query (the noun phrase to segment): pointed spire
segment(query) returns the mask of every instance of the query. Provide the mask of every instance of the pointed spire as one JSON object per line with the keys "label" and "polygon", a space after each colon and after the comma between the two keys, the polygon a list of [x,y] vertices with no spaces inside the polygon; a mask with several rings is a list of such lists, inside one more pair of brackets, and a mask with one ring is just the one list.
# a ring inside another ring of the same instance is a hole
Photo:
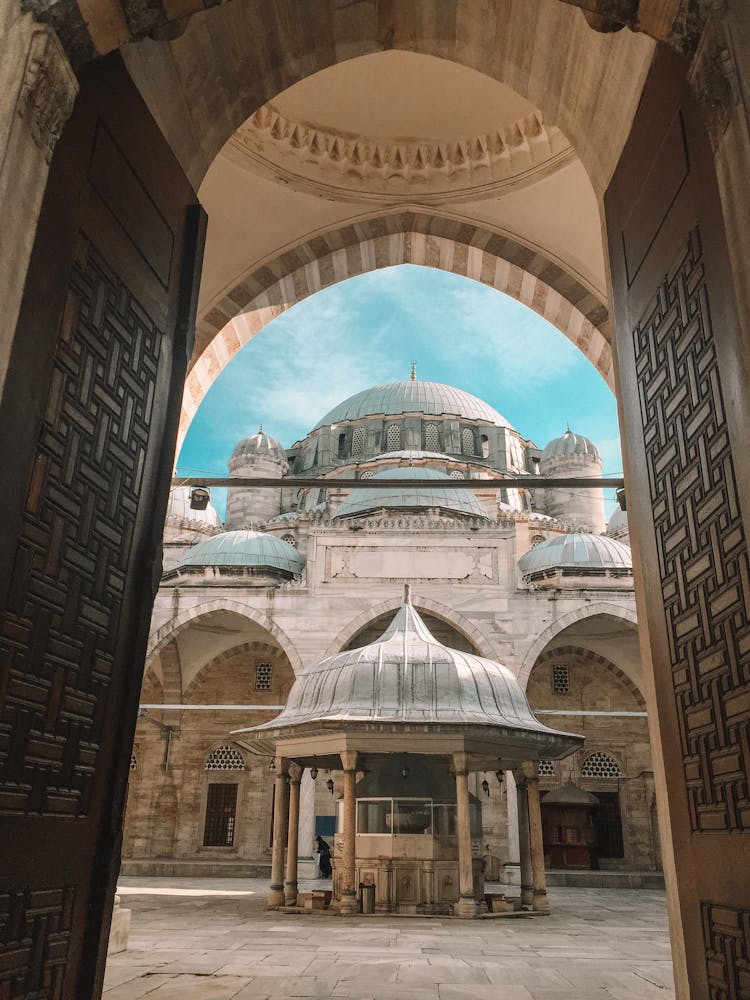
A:
{"label": "pointed spire", "polygon": [[264,431],[262,421],[259,426],[259,429],[258,434],[261,435],[265,432]]}
{"label": "pointed spire", "polygon": [[570,434],[572,433],[569,425],[569,421],[566,421],[566,434]]}
{"label": "pointed spire", "polygon": [[412,361],[411,367],[411,371],[410,380],[413,382],[417,380],[417,361]]}

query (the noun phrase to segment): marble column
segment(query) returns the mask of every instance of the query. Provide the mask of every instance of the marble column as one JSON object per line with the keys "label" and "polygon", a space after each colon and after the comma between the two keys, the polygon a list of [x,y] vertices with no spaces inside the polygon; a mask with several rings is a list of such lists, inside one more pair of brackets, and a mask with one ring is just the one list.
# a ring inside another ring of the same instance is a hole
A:
{"label": "marble column", "polygon": [[285,902],[284,891],[284,859],[288,811],[288,775],[289,761],[281,756],[275,758],[275,777],[274,820],[272,844],[272,858],[271,881],[268,903],[269,908],[283,906]]}
{"label": "marble column", "polygon": [[289,764],[289,791],[286,875],[284,883],[284,892],[285,906],[295,906],[297,902],[298,888],[297,871],[299,824],[300,784],[303,768],[296,764]]}
{"label": "marble column", "polygon": [[453,906],[456,916],[470,918],[477,915],[477,906],[474,897],[471,835],[467,759],[465,753],[454,753],[453,758],[456,785],[458,857],[459,873],[459,901]]}
{"label": "marble column", "polygon": [[528,800],[528,791],[526,782],[522,775],[518,775],[516,782],[516,787],[518,822],[518,831],[520,870],[520,898],[523,906],[531,906],[533,902],[533,881],[531,855]]}
{"label": "marble column", "polygon": [[343,751],[341,757],[344,772],[343,791],[343,844],[340,913],[345,916],[359,912],[356,893],[356,800],[355,796],[357,751]]}
{"label": "marble column", "polygon": [[300,787],[298,862],[298,879],[314,879],[319,877],[319,871],[313,856],[315,845],[315,783],[308,768],[303,771]]}
{"label": "marble column", "polygon": [[2,233],[0,250],[0,397],[3,390],[26,276],[51,160],[56,143],[71,112],[78,89],[78,82],[53,28],[35,23],[30,13],[22,14],[19,0],[9,0],[0,4],[0,202],[3,206]]}
{"label": "marble column", "polygon": [[520,862],[519,828],[515,774],[509,770],[505,772],[506,806],[508,834],[508,842],[507,859],[509,864],[517,866]]}
{"label": "marble column", "polygon": [[538,766],[536,761],[525,761],[522,766],[527,788],[533,891],[532,909],[537,912],[549,912],[549,905],[546,891],[546,887],[540,801],[538,778]]}

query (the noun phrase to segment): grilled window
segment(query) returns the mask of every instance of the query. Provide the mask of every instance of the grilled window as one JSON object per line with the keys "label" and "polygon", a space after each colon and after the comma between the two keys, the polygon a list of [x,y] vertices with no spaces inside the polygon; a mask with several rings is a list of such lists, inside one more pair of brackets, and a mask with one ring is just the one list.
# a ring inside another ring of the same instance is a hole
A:
{"label": "grilled window", "polygon": [[595,751],[586,758],[583,764],[580,775],[584,778],[596,778],[600,779],[617,778],[624,777],[622,769],[618,761],[610,754],[604,751]]}
{"label": "grilled window", "polygon": [[468,427],[464,427],[462,430],[462,450],[464,454],[471,455],[475,455],[475,444],[474,433],[472,429]]}
{"label": "grilled window", "polygon": [[297,547],[296,537],[292,534],[286,534],[282,536],[282,540],[293,547]]}
{"label": "grilled window", "polygon": [[569,668],[567,663],[554,663],[552,666],[552,693],[558,695],[564,695],[570,693],[570,677]]}
{"label": "grilled window", "polygon": [[401,446],[401,430],[399,424],[390,424],[387,429],[386,438],[387,449],[389,452],[400,450]]}
{"label": "grilled window", "polygon": [[452,470],[449,474],[450,479],[460,480],[458,479],[464,480],[465,476],[463,472],[459,470]]}
{"label": "grilled window", "polygon": [[352,454],[358,455],[363,453],[365,449],[365,427],[356,427],[353,432],[352,439]]}
{"label": "grilled window", "polygon": [[233,771],[238,771],[245,770],[245,762],[240,752],[235,748],[228,745],[221,745],[214,748],[209,755],[205,764],[205,770],[212,771],[220,771],[224,770]]}
{"label": "grilled window", "polygon": [[555,775],[554,762],[547,759],[540,759],[538,762],[538,773],[539,777],[551,777]]}
{"label": "grilled window", "polygon": [[256,663],[255,670],[255,686],[256,690],[270,690],[272,685],[272,663],[265,661]]}
{"label": "grilled window", "polygon": [[238,784],[234,783],[213,783],[208,785],[208,789],[203,844],[205,846],[231,847],[234,843]]}
{"label": "grilled window", "polygon": [[440,442],[438,425],[434,423],[429,423],[424,426],[424,444],[425,450],[436,452],[440,451]]}

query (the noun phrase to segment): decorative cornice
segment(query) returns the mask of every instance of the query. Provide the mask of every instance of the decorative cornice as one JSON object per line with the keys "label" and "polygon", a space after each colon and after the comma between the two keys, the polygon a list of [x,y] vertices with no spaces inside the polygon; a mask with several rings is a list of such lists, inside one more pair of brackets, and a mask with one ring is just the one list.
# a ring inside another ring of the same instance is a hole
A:
{"label": "decorative cornice", "polygon": [[349,193],[374,199],[413,199],[417,191],[421,200],[467,192],[471,197],[486,196],[498,187],[534,179],[540,171],[550,171],[576,154],[559,128],[546,126],[540,111],[490,131],[447,141],[418,138],[395,138],[388,140],[357,135],[318,125],[291,120],[269,103],[261,107],[234,135],[230,145],[262,171],[294,186],[345,196]]}
{"label": "decorative cornice", "polygon": [[17,113],[27,124],[33,140],[42,152],[47,163],[51,161],[55,146],[72,111],[78,88],[78,82],[54,31],[45,27],[38,27],[33,33],[30,41],[27,60],[17,106]]}

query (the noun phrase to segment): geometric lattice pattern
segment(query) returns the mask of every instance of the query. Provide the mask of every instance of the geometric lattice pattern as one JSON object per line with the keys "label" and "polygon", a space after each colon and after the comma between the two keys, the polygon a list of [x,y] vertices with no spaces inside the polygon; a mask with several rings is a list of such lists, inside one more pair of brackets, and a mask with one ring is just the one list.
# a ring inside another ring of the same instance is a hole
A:
{"label": "geometric lattice pattern", "polygon": [[400,425],[396,424],[390,424],[387,429],[386,440],[387,451],[391,452],[392,451],[400,450],[401,446],[401,432]]}
{"label": "geometric lattice pattern", "polygon": [[722,394],[699,233],[696,229],[633,333],[642,420],[659,561],[660,578],[692,829],[699,833],[750,830],[750,696],[750,570]]}
{"label": "geometric lattice pattern", "polygon": [[205,766],[205,770],[210,771],[241,771],[245,770],[245,762],[242,756],[236,748],[226,745],[220,745],[213,749],[206,760]]}
{"label": "geometric lattice pattern", "polygon": [[462,429],[462,454],[474,455],[475,451],[475,441],[473,429],[466,427]]}
{"label": "geometric lattice pattern", "polygon": [[598,779],[619,778],[624,776],[622,769],[618,761],[611,755],[603,751],[595,751],[586,758],[581,769],[581,777]]}
{"label": "geometric lattice pattern", "polygon": [[750,996],[750,909],[739,909],[709,902],[701,902],[701,909],[706,952],[709,993],[710,1000],[747,1000]]}
{"label": "geometric lattice pattern", "polygon": [[356,427],[353,432],[352,437],[352,454],[361,454],[364,452],[365,444],[365,427]]}
{"label": "geometric lattice pattern", "polygon": [[452,470],[449,474],[450,478],[455,480],[464,479],[465,477],[464,473],[458,470]]}
{"label": "geometric lattice pattern", "polygon": [[438,452],[440,448],[439,430],[437,424],[433,423],[424,424],[424,448],[428,451]]}
{"label": "geometric lattice pattern", "polygon": [[366,470],[361,474],[360,478],[363,479],[368,479],[373,478],[374,474],[374,470]]}
{"label": "geometric lattice pattern", "polygon": [[286,534],[282,536],[282,540],[293,547],[297,547],[297,542],[295,536],[291,534]]}
{"label": "geometric lattice pattern", "polygon": [[63,977],[68,956],[70,934],[73,912],[74,889],[68,888],[0,893],[0,997],[14,1000],[28,997],[55,998],[62,995]]}
{"label": "geometric lattice pattern", "polygon": [[255,668],[255,686],[256,690],[270,690],[272,686],[272,662],[257,662]]}
{"label": "geometric lattice pattern", "polygon": [[544,759],[539,759],[538,764],[538,777],[552,777],[555,773],[554,763],[552,760]]}
{"label": "geometric lattice pattern", "polygon": [[564,695],[570,693],[570,678],[569,667],[567,663],[552,663],[552,674],[551,681],[553,694],[560,695]]}
{"label": "geometric lattice pattern", "polygon": [[146,458],[162,333],[94,249],[82,240],[72,272],[16,553],[7,609],[0,623],[0,659],[8,680],[0,708],[0,765],[4,773],[0,793],[0,810],[73,816],[87,814],[98,754],[105,732],[105,704],[119,638],[120,618]]}

